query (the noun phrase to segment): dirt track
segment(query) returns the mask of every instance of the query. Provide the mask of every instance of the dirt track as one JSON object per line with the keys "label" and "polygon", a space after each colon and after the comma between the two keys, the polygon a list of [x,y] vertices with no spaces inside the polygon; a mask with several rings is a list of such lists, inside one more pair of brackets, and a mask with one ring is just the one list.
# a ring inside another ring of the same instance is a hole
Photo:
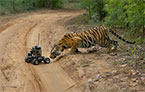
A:
{"label": "dirt track", "polygon": [[9,22],[5,25],[4,24],[0,30],[3,31],[0,35],[0,52],[1,50],[0,57],[0,92],[80,92],[80,90],[76,87],[75,82],[72,81],[60,66],[57,62],[49,64],[42,64],[38,66],[33,66],[35,65],[25,63],[24,60],[26,52],[27,51],[33,46],[37,44],[37,37],[39,32],[41,36],[40,43],[42,47],[44,56],[49,56],[49,52],[51,47],[50,42],[52,43],[57,42],[59,38],[65,34],[66,30],[63,24],[65,21],[80,14],[80,12],[59,11],[47,11],[47,13],[43,14],[34,14],[30,15],[27,17],[22,17]]}

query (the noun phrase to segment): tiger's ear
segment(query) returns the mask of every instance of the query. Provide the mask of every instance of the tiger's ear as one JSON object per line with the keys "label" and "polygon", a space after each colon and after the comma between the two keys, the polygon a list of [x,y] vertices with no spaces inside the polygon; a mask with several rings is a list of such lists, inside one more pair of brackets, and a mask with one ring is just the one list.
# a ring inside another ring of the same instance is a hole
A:
{"label": "tiger's ear", "polygon": [[52,47],[50,48],[56,47],[58,45],[54,44],[50,46]]}
{"label": "tiger's ear", "polygon": [[54,44],[53,43],[53,47],[56,47],[58,45]]}

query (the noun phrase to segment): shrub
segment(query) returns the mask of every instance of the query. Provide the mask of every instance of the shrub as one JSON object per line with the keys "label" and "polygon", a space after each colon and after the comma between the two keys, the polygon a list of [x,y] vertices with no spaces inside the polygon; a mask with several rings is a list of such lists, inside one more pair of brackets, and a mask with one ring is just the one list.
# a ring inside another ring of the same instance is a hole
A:
{"label": "shrub", "polygon": [[50,0],[50,8],[53,9],[62,8],[63,2],[62,0]]}
{"label": "shrub", "polygon": [[142,32],[143,32],[143,28],[145,24],[145,15],[144,10],[145,12],[145,7],[144,5],[145,1],[143,0],[116,0],[118,1],[114,0],[109,0],[107,4],[105,6],[105,10],[107,11],[108,15],[105,19],[106,24],[110,25],[110,26],[114,25],[119,27],[126,28],[130,29],[130,32],[133,34],[139,32],[137,33]]}

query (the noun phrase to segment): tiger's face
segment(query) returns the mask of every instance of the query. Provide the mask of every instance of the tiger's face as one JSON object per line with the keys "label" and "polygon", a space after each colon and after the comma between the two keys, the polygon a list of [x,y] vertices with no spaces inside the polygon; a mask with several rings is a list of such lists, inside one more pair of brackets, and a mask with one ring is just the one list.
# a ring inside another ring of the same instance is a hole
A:
{"label": "tiger's face", "polygon": [[55,44],[54,45],[51,50],[50,54],[50,58],[53,59],[54,59],[63,52],[64,48],[61,46],[59,46]]}

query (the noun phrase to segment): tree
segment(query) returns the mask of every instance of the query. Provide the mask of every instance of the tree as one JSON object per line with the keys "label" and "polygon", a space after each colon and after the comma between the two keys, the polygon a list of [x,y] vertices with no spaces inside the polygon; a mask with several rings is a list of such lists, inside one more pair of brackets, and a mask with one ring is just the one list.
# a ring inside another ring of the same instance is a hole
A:
{"label": "tree", "polygon": [[86,10],[88,13],[90,19],[92,19],[92,17],[94,14],[96,18],[98,15],[99,19],[99,20],[103,20],[106,14],[106,11],[104,9],[105,4],[105,0],[82,0],[81,7],[82,5],[82,8],[86,9]]}

